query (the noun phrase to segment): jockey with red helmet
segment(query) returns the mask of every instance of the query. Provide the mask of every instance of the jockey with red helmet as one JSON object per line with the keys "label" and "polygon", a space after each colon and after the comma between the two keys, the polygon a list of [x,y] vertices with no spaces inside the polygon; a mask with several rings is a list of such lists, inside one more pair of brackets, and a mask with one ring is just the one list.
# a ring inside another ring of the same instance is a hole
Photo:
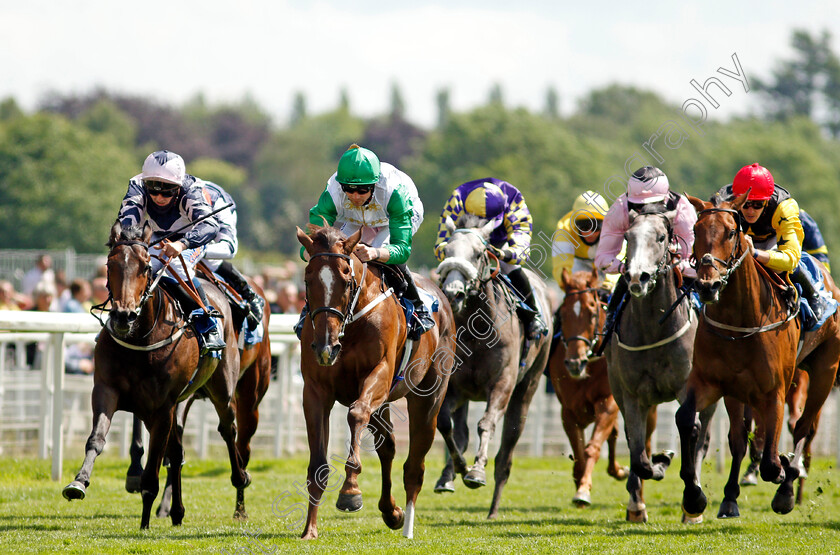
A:
{"label": "jockey with red helmet", "polygon": [[[672,224],[673,236],[672,250],[682,258],[678,266],[684,277],[690,281],[696,276],[696,272],[690,265],[688,259],[692,251],[694,240],[694,225],[697,219],[696,212],[686,197],[671,191],[667,176],[658,167],[646,166],[636,170],[628,180],[627,192],[619,196],[610,208],[604,219],[598,248],[595,257],[595,266],[607,273],[624,273],[624,261],[617,258],[622,249],[625,233],[630,227],[630,210],[637,210],[644,206],[656,203],[662,206],[663,211],[675,211]],[[609,303],[607,320],[604,328],[606,332],[614,326],[616,309],[627,291],[627,282],[623,277],[617,281]]]}
{"label": "jockey with red helmet", "polygon": [[805,236],[798,204],[786,189],[776,184],[772,175],[764,166],[754,163],[741,168],[734,177],[733,183],[720,189],[713,200],[726,200],[736,202],[735,207],[739,212],[742,226],[755,247],[754,256],[757,261],[776,272],[788,272],[792,282],[800,285],[803,297],[807,299],[814,316],[814,321],[805,322],[805,328],[810,329],[824,318],[830,302],[822,297],[809,278],[807,272],[801,269],[804,260],[811,256],[803,252],[802,245]]}

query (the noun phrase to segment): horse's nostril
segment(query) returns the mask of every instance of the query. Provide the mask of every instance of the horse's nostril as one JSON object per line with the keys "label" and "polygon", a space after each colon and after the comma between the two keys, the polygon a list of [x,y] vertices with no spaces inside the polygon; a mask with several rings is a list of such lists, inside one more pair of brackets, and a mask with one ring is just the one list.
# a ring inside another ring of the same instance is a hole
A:
{"label": "horse's nostril", "polygon": [[711,290],[713,291],[717,291],[721,288],[722,284],[723,283],[719,280],[715,281],[711,284]]}

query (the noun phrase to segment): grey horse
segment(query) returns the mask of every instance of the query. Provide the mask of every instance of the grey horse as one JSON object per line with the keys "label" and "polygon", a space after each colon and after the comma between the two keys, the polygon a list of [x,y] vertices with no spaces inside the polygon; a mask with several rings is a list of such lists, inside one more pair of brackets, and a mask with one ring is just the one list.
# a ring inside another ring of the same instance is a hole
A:
{"label": "grey horse", "polygon": [[[464,213],[456,224],[448,217],[446,224],[452,237],[444,248],[445,257],[438,269],[443,291],[449,300],[455,316],[458,365],[450,379],[449,387],[438,418],[438,428],[445,440],[449,455],[446,465],[435,487],[435,493],[454,491],[454,474],[459,473],[469,488],[485,486],[488,451],[499,418],[504,415],[503,433],[494,468],[495,488],[488,518],[497,517],[502,490],[509,477],[514,448],[524,428],[528,409],[548,360],[551,333],[525,345],[524,330],[516,313],[516,302],[498,278],[498,263],[487,249],[487,240],[495,224]],[[479,442],[474,465],[468,469],[464,456],[469,440],[467,413],[469,401],[486,401],[485,413],[478,423]],[[550,307],[544,283],[530,270],[528,275],[540,304],[540,311],[550,327]]]}
{"label": "grey horse", "polygon": [[[646,522],[648,517],[642,493],[642,480],[662,480],[674,454],[671,450],[649,456],[651,435],[656,424],[656,406],[661,403],[685,398],[685,384],[690,371],[697,320],[686,298],[669,312],[680,294],[669,248],[673,235],[671,231],[675,211],[659,213],[649,208],[642,213],[630,210],[630,227],[625,235],[627,242],[625,279],[630,293],[618,321],[618,326],[606,350],[610,387],[623,416],[631,463],[627,489],[630,495],[626,515],[627,521]],[[700,466],[708,446],[710,420],[714,413],[715,405],[700,414],[698,450],[696,474],[699,483]],[[683,522],[699,522],[689,519],[684,515]]]}

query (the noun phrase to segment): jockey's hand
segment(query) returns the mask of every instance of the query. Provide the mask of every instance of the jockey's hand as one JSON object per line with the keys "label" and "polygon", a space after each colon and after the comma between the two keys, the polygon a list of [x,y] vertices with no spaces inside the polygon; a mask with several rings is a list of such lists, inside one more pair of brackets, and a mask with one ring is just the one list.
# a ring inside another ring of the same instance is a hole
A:
{"label": "jockey's hand", "polygon": [[755,256],[756,250],[751,236],[747,234],[745,234],[745,238],[749,246],[749,251],[751,255]]}
{"label": "jockey's hand", "polygon": [[490,244],[488,244],[487,249],[495,255],[498,259],[502,261],[509,262],[514,259],[514,255],[512,251],[505,248],[501,248],[501,249]]}
{"label": "jockey's hand", "polygon": [[354,254],[359,258],[361,262],[367,262],[373,260],[378,260],[382,258],[382,251],[386,249],[377,248],[362,244],[357,244],[354,250]]}
{"label": "jockey's hand", "polygon": [[162,254],[170,258],[176,257],[187,247],[184,243],[180,241],[166,241],[163,246],[161,250]]}

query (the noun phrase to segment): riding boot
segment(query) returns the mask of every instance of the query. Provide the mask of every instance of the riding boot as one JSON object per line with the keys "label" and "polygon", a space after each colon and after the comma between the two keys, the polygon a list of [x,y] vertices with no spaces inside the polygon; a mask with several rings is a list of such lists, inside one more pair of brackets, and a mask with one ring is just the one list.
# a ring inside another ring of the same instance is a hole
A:
{"label": "riding boot", "polygon": [[435,322],[425,304],[421,299],[412,275],[406,264],[393,265],[402,273],[406,283],[406,287],[403,295],[403,299],[410,301],[413,307],[416,318],[409,325],[408,338],[414,340],[419,340],[421,335],[434,327]]}
{"label": "riding boot", "polygon": [[605,334],[613,329],[615,325],[618,307],[626,295],[628,288],[627,283],[623,276],[617,281],[610,298],[610,299],[607,309],[607,314],[604,326],[604,332]]}
{"label": "riding boot", "polygon": [[[214,318],[222,315],[217,311],[212,309],[208,315],[202,310],[184,288],[177,285],[169,289],[176,297],[187,315],[192,319],[193,326],[200,337],[201,349],[201,355],[205,355],[210,351],[219,351],[225,348],[226,344]],[[193,283],[204,306],[209,307],[205,292],[197,279],[193,279]]]}
{"label": "riding boot", "polygon": [[522,267],[517,267],[509,272],[507,275],[514,287],[521,297],[523,297],[529,308],[518,311],[526,331],[526,337],[530,340],[536,340],[548,332],[548,328],[541,318],[539,310],[539,305],[535,297],[533,289]]}
{"label": "riding boot", "polygon": [[819,294],[804,271],[798,269],[790,274],[791,281],[800,286],[802,296],[807,302],[813,313],[814,318],[813,322],[803,322],[808,331],[812,330],[815,325],[822,320],[824,314],[828,307],[826,302]]}
{"label": "riding boot", "polygon": [[250,330],[254,330],[262,320],[265,304],[264,299],[258,295],[248,283],[245,277],[228,261],[224,261],[215,272],[220,276],[237,291],[247,303],[249,310],[247,316],[248,326]]}

